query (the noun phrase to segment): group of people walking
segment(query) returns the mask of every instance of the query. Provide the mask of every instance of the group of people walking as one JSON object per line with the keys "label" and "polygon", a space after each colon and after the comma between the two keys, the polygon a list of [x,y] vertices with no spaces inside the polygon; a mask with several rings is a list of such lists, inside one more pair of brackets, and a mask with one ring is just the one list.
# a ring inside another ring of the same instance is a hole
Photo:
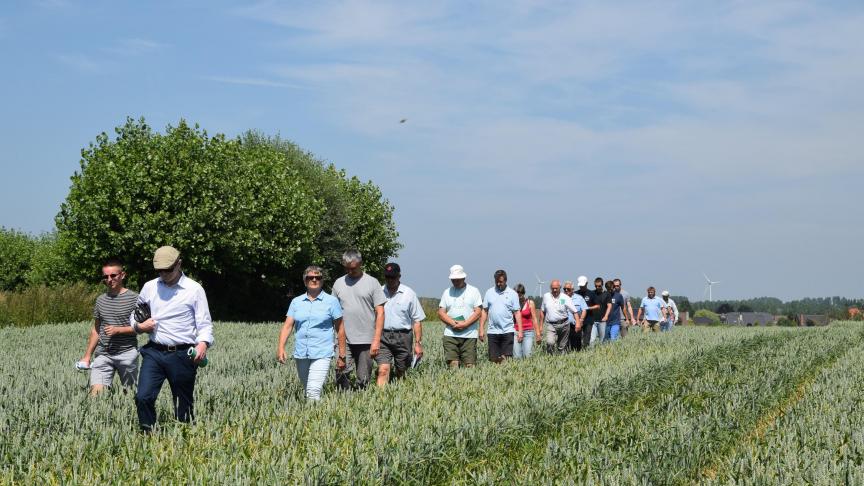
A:
{"label": "group of people walking", "polygon": [[[94,308],[95,322],[78,369],[90,369],[90,393],[96,395],[111,385],[116,372],[124,389],[133,387],[141,431],[150,432],[156,424],[155,402],[165,380],[170,384],[176,420],[187,422],[194,418],[194,388],[198,367],[207,364],[206,352],[214,343],[213,327],[204,288],[181,272],[180,251],[167,245],[156,250],[152,262],[159,277],[147,282],[138,294],[124,287],[125,272],[119,260],[106,261],[101,271],[108,291],[99,297]],[[345,274],[334,282],[331,295],[324,291],[323,268],[311,265],[302,272],[306,292],[291,300],[277,341],[276,358],[280,364],[288,362],[287,341],[294,334],[292,357],[307,400],[319,400],[335,356],[335,381],[339,390],[365,389],[373,378],[373,362],[378,364],[374,382],[382,388],[392,379],[399,378],[423,359],[423,321],[427,318],[415,292],[401,281],[401,267],[392,261],[384,266],[384,286],[363,270],[362,254],[352,249],[341,256]],[[451,368],[476,366],[478,341],[488,341],[488,359],[498,364],[509,358],[527,358],[533,353],[534,344],[544,343],[546,351],[553,354],[577,351],[625,336],[629,327],[641,324],[645,330],[670,330],[678,318],[678,308],[665,290],[659,298],[650,286],[635,316],[627,293],[621,287],[621,280],[594,279],[594,289],[588,289],[588,278],[581,276],[574,282],[553,280],[538,309],[521,283],[510,289],[504,269],[493,273],[494,285],[483,294],[468,282],[464,267],[454,264],[449,271],[450,286],[442,292],[437,315],[444,326],[443,345],[445,362]],[[138,351],[136,334],[149,333],[149,342]]]}

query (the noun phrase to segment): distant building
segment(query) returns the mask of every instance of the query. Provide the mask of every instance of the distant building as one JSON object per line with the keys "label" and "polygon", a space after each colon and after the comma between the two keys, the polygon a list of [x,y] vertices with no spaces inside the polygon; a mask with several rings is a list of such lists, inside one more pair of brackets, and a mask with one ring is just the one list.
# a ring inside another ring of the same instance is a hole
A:
{"label": "distant building", "polygon": [[693,318],[693,323],[697,325],[708,325],[712,324],[712,320],[710,318],[701,316],[697,316]]}
{"label": "distant building", "polygon": [[773,324],[775,321],[773,314],[761,312],[731,312],[726,314],[725,315],[724,323],[731,325],[749,326],[758,325],[764,325]]}

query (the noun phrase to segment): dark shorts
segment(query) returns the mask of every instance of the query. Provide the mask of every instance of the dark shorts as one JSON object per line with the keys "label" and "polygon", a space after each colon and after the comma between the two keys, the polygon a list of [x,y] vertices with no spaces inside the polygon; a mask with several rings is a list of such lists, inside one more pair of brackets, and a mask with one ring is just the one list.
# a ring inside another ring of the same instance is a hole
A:
{"label": "dark shorts", "polygon": [[468,364],[472,365],[476,364],[477,358],[477,338],[461,338],[450,336],[443,336],[444,357],[446,362],[458,361],[464,365]]}
{"label": "dark shorts", "polygon": [[405,371],[409,367],[412,359],[413,333],[409,330],[403,331],[389,331],[385,329],[382,334],[380,349],[375,361],[380,365],[393,363],[396,369]]}
{"label": "dark shorts", "polygon": [[504,334],[487,334],[488,344],[489,361],[495,361],[502,357],[513,357],[514,333],[506,333]]}

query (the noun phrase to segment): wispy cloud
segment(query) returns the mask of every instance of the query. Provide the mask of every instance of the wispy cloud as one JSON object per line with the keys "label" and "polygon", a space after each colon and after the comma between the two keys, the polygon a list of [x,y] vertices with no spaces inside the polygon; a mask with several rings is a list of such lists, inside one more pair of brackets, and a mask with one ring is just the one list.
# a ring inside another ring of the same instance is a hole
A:
{"label": "wispy cloud", "polygon": [[152,40],[140,38],[125,38],[118,40],[113,46],[102,48],[105,52],[126,57],[140,55],[154,52],[163,49],[168,46]]}
{"label": "wispy cloud", "polygon": [[[496,4],[461,5],[444,3],[418,9],[398,3],[349,1],[286,6],[269,2],[236,11],[243,16],[286,27],[285,51],[301,48],[322,58],[351,60],[283,65],[270,70],[279,78],[316,87],[334,120],[366,135],[387,136],[395,129],[391,120],[406,116],[438,140],[449,140],[453,165],[493,161],[501,167],[523,165],[526,161],[627,160],[643,166],[668,167],[734,179],[741,171],[799,177],[819,171],[849,171],[859,167],[853,126],[861,126],[864,97],[859,87],[864,80],[864,49],[857,40],[864,13],[859,8],[849,12],[815,4],[775,1],[764,4],[696,5],[672,1],[573,4],[569,2],[520,2],[505,10]],[[429,136],[430,154],[442,150]]]}
{"label": "wispy cloud", "polygon": [[282,88],[305,89],[307,88],[301,85],[288,83],[261,78],[249,77],[212,76],[205,76],[203,79],[216,82],[230,84],[252,86],[263,87]]}
{"label": "wispy cloud", "polygon": [[87,55],[79,53],[74,53],[70,54],[61,54],[57,55],[57,60],[63,64],[83,73],[99,73],[103,71],[104,65],[100,62]]}

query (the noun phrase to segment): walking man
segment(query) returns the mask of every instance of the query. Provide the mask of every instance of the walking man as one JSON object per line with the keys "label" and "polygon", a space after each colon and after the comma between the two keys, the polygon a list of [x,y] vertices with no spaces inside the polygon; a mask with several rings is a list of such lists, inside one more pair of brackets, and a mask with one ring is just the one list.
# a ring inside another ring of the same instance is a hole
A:
{"label": "walking man", "polygon": [[624,314],[623,319],[626,320],[626,308],[624,299],[620,292],[615,291],[615,285],[613,281],[606,281],[607,294],[606,307],[602,321],[606,323],[606,340],[612,341],[619,340],[622,327],[622,314]]}
{"label": "walking man", "polygon": [[[150,333],[149,342],[141,349],[142,361],[136,398],[137,412],[141,431],[151,432],[156,424],[156,400],[165,380],[169,382],[173,399],[175,418],[182,422],[191,422],[194,417],[194,389],[198,365],[205,359],[208,349],[213,345],[214,339],[212,323],[206,295],[200,284],[185,276],[181,268],[182,262],[179,251],[170,246],[163,246],[156,250],[153,259],[153,265],[159,277],[144,284],[137,303],[148,305],[151,317],[139,323],[133,317],[129,320],[137,333]],[[194,356],[189,356],[190,349],[194,350]]]}
{"label": "walking man", "polygon": [[673,299],[671,299],[670,294],[668,290],[663,290],[661,294],[663,300],[666,304],[667,310],[667,318],[661,326],[661,331],[671,331],[675,324],[679,318],[679,313],[677,305]]}
{"label": "walking man", "polygon": [[385,284],[382,289],[386,300],[384,307],[384,324],[380,350],[376,359],[378,366],[377,385],[382,388],[390,381],[391,363],[395,368],[395,378],[402,378],[412,361],[412,340],[413,342],[413,357],[418,360],[423,356],[422,339],[422,322],[426,317],[416,293],[409,287],[401,283],[401,267],[396,263],[386,263],[384,270]]}
{"label": "walking man", "polygon": [[611,300],[611,292],[606,289],[613,289],[613,285],[611,281],[605,282],[600,276],[594,279],[594,290],[597,306],[594,329],[591,336],[591,344],[603,343],[606,339],[607,327],[606,317],[606,312],[609,307]]}
{"label": "walking man", "polygon": [[386,300],[381,284],[363,271],[361,252],[354,250],[343,252],[342,261],[346,274],[335,281],[331,292],[339,300],[343,310],[343,326],[347,339],[349,358],[348,366],[336,372],[336,382],[341,389],[348,390],[352,388],[350,377],[352,361],[355,369],[356,379],[355,385],[357,389],[365,389],[370,381],[373,360],[378,358],[384,322],[384,304]]}
{"label": "walking man", "polygon": [[574,344],[577,351],[587,349],[592,341],[592,335],[595,335],[594,322],[600,318],[595,315],[599,312],[600,306],[595,291],[588,288],[588,278],[580,275],[577,279],[577,288],[575,295],[581,298],[585,304],[585,310],[582,328],[580,333],[576,333],[577,339],[570,341]]}
{"label": "walking man", "polygon": [[119,377],[124,392],[136,384],[138,372],[138,353],[137,335],[128,321],[136,306],[138,294],[124,287],[124,283],[126,276],[122,262],[116,259],[109,259],[102,266],[102,279],[106,287],[106,292],[97,297],[93,312],[94,324],[90,331],[85,353],[80,362],[90,367],[90,395],[94,396],[111,387],[115,372]]}
{"label": "walking man", "polygon": [[574,306],[572,300],[567,295],[561,294],[561,282],[557,279],[550,282],[550,291],[543,295],[540,312],[540,319],[542,326],[541,332],[545,332],[545,339],[547,350],[550,354],[561,354],[565,352],[569,344],[569,334],[570,326],[568,322],[568,314],[574,314],[575,329],[581,330],[581,320],[578,309]]}
{"label": "walking man", "polygon": [[[647,297],[643,297],[640,306],[636,321],[642,323],[644,332],[650,330],[653,332],[659,331],[659,324],[661,320],[665,321],[667,314],[666,304],[663,299],[656,297],[656,289],[652,286],[647,289]],[[645,322],[642,320],[644,311]]]}
{"label": "walking man", "polygon": [[622,288],[622,282],[620,278],[616,278],[613,280],[614,286],[614,290],[621,295],[624,301],[624,306],[622,310],[624,314],[621,323],[621,328],[620,337],[622,338],[626,337],[628,330],[631,325],[636,325],[629,292],[628,292]]}
{"label": "walking man", "polygon": [[439,304],[438,317],[445,326],[443,341],[445,359],[451,369],[458,368],[460,364],[465,367],[472,367],[476,366],[477,354],[478,322],[481,316],[482,299],[478,289],[466,283],[467,275],[461,265],[452,265],[449,276],[452,285],[444,291]]}
{"label": "walking man", "polygon": [[484,340],[484,332],[488,319],[488,346],[489,360],[496,363],[500,363],[513,356],[514,338],[521,344],[524,337],[520,312],[519,298],[515,291],[507,286],[507,273],[503,270],[497,270],[493,275],[495,286],[486,291],[482,304],[480,323],[480,340]]}
{"label": "walking man", "polygon": [[578,315],[582,323],[582,330],[576,330],[576,316],[572,314],[568,314],[568,323],[570,327],[568,333],[568,351],[581,350],[581,345],[582,333],[584,330],[584,322],[587,312],[587,304],[583,298],[579,295],[574,293],[574,283],[568,280],[563,283],[563,291],[571,300],[574,306],[579,311]]}

